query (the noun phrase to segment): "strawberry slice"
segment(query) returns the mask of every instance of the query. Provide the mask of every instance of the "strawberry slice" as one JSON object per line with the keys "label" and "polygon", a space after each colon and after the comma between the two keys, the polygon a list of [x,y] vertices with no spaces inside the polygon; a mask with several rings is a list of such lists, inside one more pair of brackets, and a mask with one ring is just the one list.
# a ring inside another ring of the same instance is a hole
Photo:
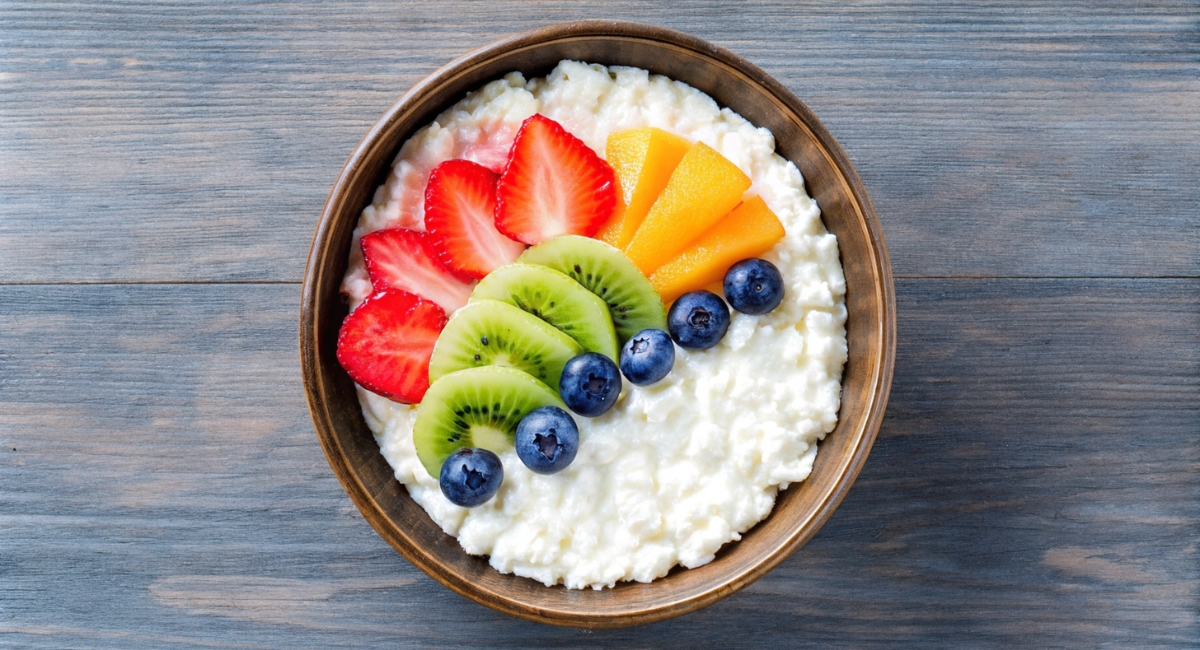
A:
{"label": "strawberry slice", "polygon": [[475,284],[458,276],[442,262],[434,246],[434,237],[427,233],[399,228],[377,230],[362,237],[361,245],[374,293],[389,288],[401,289],[436,303],[447,313],[452,313],[465,304]]}
{"label": "strawberry slice", "polygon": [[499,231],[511,238],[530,244],[536,244],[560,235],[571,234],[590,236],[610,220],[617,205],[617,186],[612,168],[579,139],[565,131],[560,124],[541,115],[534,115],[523,123],[514,141],[507,165],[498,183],[495,223]]}
{"label": "strawberry slice", "polygon": [[456,272],[475,278],[482,278],[493,270],[515,260],[526,246],[500,234],[495,225],[495,190],[498,176],[487,168],[467,160],[450,160],[440,164],[431,172],[425,195],[425,223],[427,231],[433,234],[433,243],[444,263]]}
{"label": "strawberry slice", "polygon": [[445,312],[434,303],[406,291],[395,289],[386,289],[373,293],[344,320],[338,337],[337,358],[352,379],[366,389],[393,400],[408,403],[419,403],[429,386],[429,363],[435,343],[447,320]]}

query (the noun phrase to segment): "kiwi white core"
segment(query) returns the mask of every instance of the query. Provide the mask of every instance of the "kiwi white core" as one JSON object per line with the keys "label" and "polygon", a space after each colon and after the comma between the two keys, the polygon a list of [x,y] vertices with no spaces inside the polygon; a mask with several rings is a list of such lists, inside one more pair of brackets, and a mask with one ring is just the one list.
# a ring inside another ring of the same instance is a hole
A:
{"label": "kiwi white core", "polygon": [[488,449],[504,449],[512,446],[512,439],[504,432],[494,427],[482,424],[473,424],[469,429],[471,438],[474,442],[475,446]]}
{"label": "kiwi white core", "polygon": [[400,482],[443,530],[456,537],[467,552],[487,556],[495,569],[570,588],[604,588],[622,580],[651,581],[678,564],[691,568],[710,562],[722,545],[732,542],[770,513],[778,490],[809,476],[819,440],[837,424],[842,369],[846,358],[844,283],[836,239],[824,229],[816,204],[806,195],[799,170],[775,154],[773,137],[689,86],[636,69],[562,62],[545,78],[527,80],[515,73],[490,83],[453,106],[403,144],[389,176],[361,217],[344,286],[354,306],[369,294],[370,286],[357,245],[358,236],[387,226],[422,228],[423,192],[429,170],[444,160],[465,157],[500,171],[519,124],[535,112],[551,117],[602,155],[608,134],[620,129],[655,126],[713,147],[749,175],[754,182],[746,197],[759,194],[782,221],[788,234],[766,257],[779,267],[786,283],[783,305],[763,317],[734,313],[727,336],[711,350],[695,352],[677,349],[676,365],[666,379],[648,387],[626,386],[614,409],[598,419],[577,418],[581,442],[575,462],[561,473],[545,476],[530,472],[511,450],[501,454],[506,479],[495,499],[470,511],[450,504],[417,459],[411,433],[417,409],[358,390],[366,419]]}

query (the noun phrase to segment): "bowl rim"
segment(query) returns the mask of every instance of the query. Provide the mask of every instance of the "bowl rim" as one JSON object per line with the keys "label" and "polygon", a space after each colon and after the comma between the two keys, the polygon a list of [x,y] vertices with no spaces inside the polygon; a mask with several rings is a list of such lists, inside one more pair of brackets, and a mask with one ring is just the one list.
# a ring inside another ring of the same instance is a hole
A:
{"label": "bowl rim", "polygon": [[[299,335],[301,365],[307,403],[323,452],[344,490],[375,531],[408,561],[446,587],[478,603],[517,618],[554,625],[593,628],[638,625],[667,619],[700,609],[756,581],[810,540],[828,520],[856,479],[871,450],[886,410],[894,369],[896,337],[895,293],[889,258],[880,223],[864,185],[842,148],[810,109],[788,89],[758,67],[730,51],[683,32],[644,23],[609,20],[586,20],[553,24],[507,36],[461,56],[424,77],[409,89],[376,121],[353,150],[328,195],[310,247],[302,289]],[[560,41],[586,38],[634,40],[683,49],[761,87],[780,108],[794,113],[816,141],[827,162],[836,169],[849,192],[870,249],[875,290],[881,298],[880,318],[874,334],[881,342],[881,356],[870,372],[868,402],[861,424],[852,433],[858,436],[840,477],[807,518],[797,523],[785,540],[759,562],[730,577],[727,581],[685,598],[633,610],[624,614],[592,614],[535,606],[444,573],[440,562],[413,540],[389,518],[353,470],[335,435],[328,407],[330,397],[322,383],[319,371],[317,325],[321,275],[330,272],[321,265],[332,228],[339,199],[359,173],[370,149],[392,122],[423,104],[429,91],[501,55]]]}

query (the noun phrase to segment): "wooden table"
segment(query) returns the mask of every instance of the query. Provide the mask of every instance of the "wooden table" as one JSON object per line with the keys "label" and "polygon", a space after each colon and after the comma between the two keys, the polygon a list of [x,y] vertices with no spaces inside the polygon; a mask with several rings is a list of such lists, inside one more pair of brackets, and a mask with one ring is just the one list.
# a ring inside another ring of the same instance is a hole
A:
{"label": "wooden table", "polygon": [[[112,4],[0,2],[0,647],[794,647],[799,645],[866,647],[1196,647],[1200,637],[1200,7],[1196,2],[1140,6],[866,3],[835,7],[778,2],[582,3],[504,2]],[[690,32],[743,55],[774,75],[812,107],[848,151],[873,197],[889,242],[899,302],[899,346],[890,409],[872,456],[850,495],[816,539],[755,585],[699,613],[643,628],[588,633],[511,620],[445,590],[394,553],[358,515],[322,457],[302,396],[296,338],[299,285],[317,214],[343,162],[368,126],[409,86],[450,59],[507,33],[562,20],[603,17],[642,20]]]}

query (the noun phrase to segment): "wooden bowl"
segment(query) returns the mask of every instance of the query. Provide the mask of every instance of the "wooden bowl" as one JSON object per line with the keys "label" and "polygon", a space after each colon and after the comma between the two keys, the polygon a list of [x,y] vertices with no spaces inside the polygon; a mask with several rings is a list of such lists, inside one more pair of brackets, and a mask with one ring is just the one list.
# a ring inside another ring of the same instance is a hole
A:
{"label": "wooden bowl", "polygon": [[[309,409],[328,461],[354,503],[374,529],[406,559],[452,590],[508,615],[550,624],[597,628],[648,623],[687,613],[715,602],[758,579],[812,537],[840,503],[866,460],[885,410],[894,365],[895,303],[891,272],[880,226],[862,183],[839,145],[801,101],[759,68],[725,50],[686,34],[647,25],[606,20],[559,24],[512,36],[458,59],[417,84],[374,125],[350,157],[329,196],[315,234],[304,281],[300,329],[301,359]],[[485,558],[467,555],[454,538],[444,534],[398,483],[363,418],[353,384],[335,359],[336,335],[348,309],[338,295],[354,228],[403,141],[468,92],[515,69],[530,77],[545,75],[562,59],[640,67],[692,85],[775,135],[778,153],[798,166],[829,230],[837,236],[847,285],[848,356],[838,426],[823,440],[810,478],[780,493],[772,513],[737,541],[726,545],[713,562],[692,570],[677,569],[652,583],[621,583],[607,590],[569,590],[494,571]]]}

